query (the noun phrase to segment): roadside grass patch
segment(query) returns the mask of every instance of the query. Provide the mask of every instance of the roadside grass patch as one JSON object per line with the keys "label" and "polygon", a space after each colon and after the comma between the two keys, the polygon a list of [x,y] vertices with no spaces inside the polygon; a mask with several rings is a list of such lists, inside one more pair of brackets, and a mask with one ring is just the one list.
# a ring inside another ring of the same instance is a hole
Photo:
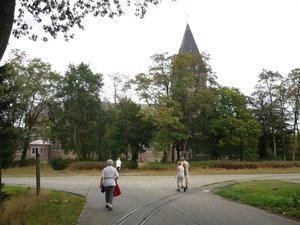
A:
{"label": "roadside grass patch", "polygon": [[218,189],[217,189],[215,193],[223,197],[237,201],[244,204],[247,204],[276,213],[281,214],[300,219],[300,184],[278,180],[263,180],[261,181],[252,181],[233,185]]}
{"label": "roadside grass patch", "polygon": [[36,195],[36,189],[32,188],[4,186],[2,191],[9,195],[4,202],[2,210],[0,210],[0,224],[7,225],[16,224],[29,225],[52,224],[58,224],[63,225],[78,224],[78,222],[81,212],[86,201],[86,197],[75,194],[61,191],[46,189],[41,189],[40,194]]}

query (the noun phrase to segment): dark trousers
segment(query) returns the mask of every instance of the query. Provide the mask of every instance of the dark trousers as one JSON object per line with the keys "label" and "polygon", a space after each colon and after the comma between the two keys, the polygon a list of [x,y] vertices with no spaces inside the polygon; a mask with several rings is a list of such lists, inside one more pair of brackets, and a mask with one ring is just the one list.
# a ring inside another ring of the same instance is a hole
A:
{"label": "dark trousers", "polygon": [[113,192],[115,188],[115,186],[106,186],[104,187],[105,191],[105,199],[106,203],[110,203],[111,204],[113,203],[113,199],[114,195]]}

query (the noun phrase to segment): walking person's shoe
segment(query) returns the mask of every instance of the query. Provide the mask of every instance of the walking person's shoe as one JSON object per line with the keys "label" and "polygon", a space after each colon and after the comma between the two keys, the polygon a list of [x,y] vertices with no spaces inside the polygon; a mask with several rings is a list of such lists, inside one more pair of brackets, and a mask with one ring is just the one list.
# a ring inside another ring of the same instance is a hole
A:
{"label": "walking person's shoe", "polygon": [[108,205],[108,211],[112,211],[113,210],[112,206]]}
{"label": "walking person's shoe", "polygon": [[177,191],[181,191],[180,190],[178,187]]}
{"label": "walking person's shoe", "polygon": [[184,188],[184,192],[186,192],[186,188]]}
{"label": "walking person's shoe", "polygon": [[106,208],[109,208],[109,206],[107,202],[105,205]]}

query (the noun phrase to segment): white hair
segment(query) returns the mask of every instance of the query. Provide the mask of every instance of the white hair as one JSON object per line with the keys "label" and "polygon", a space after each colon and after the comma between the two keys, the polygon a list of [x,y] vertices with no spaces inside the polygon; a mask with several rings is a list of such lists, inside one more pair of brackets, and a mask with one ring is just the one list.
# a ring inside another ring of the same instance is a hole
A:
{"label": "white hair", "polygon": [[110,166],[114,165],[113,164],[113,160],[112,159],[108,159],[107,161],[107,165]]}

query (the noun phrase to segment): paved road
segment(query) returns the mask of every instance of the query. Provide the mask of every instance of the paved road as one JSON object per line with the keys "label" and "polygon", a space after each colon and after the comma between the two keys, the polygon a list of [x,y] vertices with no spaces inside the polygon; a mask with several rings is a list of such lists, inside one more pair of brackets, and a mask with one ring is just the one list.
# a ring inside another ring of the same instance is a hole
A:
{"label": "paved road", "polygon": [[[113,211],[107,211],[104,206],[104,194],[101,193],[99,187],[99,177],[95,176],[41,177],[41,188],[52,188],[76,193],[87,196],[87,203],[83,210],[80,218],[79,225],[125,224],[170,224],[174,225],[179,224],[185,224],[218,225],[222,224],[235,225],[283,225],[299,225],[300,222],[285,218],[281,216],[275,215],[259,209],[227,200],[213,194],[212,190],[217,186],[224,185],[236,181],[240,182],[252,180],[261,180],[280,179],[300,183],[300,174],[246,175],[203,175],[191,176],[189,188],[185,193],[176,191],[176,179],[171,176],[161,176],[155,177],[151,176],[127,176],[120,175],[119,184],[123,193],[114,199]],[[2,182],[8,185],[35,186],[36,182],[35,178],[10,178],[4,177]]]}

